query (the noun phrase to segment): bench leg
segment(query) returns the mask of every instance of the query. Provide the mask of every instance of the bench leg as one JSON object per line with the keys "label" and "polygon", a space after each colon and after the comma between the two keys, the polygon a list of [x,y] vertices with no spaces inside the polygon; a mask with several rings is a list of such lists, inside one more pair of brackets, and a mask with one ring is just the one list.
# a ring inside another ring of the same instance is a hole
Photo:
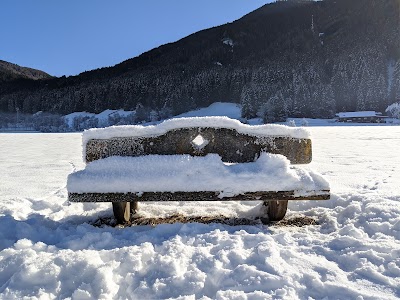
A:
{"label": "bench leg", "polygon": [[118,224],[123,224],[130,221],[130,202],[114,202],[112,203],[114,216]]}
{"label": "bench leg", "polygon": [[138,210],[139,209],[138,206],[138,201],[131,201],[130,204],[131,215],[135,214]]}
{"label": "bench leg", "polygon": [[138,208],[138,201],[134,201],[130,202],[112,202],[114,216],[117,221],[118,224],[123,224],[130,221],[132,216],[133,215],[137,212]]}
{"label": "bench leg", "polygon": [[278,221],[283,219],[286,213],[288,204],[288,200],[272,200],[270,201],[265,201],[264,204],[265,205],[267,209],[266,210],[268,217],[269,221]]}

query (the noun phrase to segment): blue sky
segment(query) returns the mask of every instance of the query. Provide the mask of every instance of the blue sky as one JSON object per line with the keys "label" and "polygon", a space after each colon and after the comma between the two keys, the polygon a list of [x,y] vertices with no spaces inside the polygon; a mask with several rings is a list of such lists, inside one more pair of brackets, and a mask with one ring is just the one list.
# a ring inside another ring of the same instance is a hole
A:
{"label": "blue sky", "polygon": [[62,1],[48,0],[0,0],[0,59],[21,65],[42,70],[54,76],[75,75],[86,70],[113,65],[163,44],[175,41],[197,31],[233,21],[272,0],[203,0],[199,1],[181,0],[120,0],[116,1],[104,0],[66,0]]}

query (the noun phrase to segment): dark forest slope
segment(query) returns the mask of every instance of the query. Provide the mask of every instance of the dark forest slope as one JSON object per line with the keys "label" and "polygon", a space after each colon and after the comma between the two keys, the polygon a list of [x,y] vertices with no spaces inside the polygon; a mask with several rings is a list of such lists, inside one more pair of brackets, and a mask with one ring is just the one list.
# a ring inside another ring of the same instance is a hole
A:
{"label": "dark forest slope", "polygon": [[26,113],[41,110],[65,113],[84,110],[98,112],[108,108],[134,109],[139,105],[144,111],[157,110],[163,115],[182,112],[217,101],[241,101],[245,117],[260,115],[271,121],[288,116],[329,117],[336,111],[351,110],[382,110],[400,98],[400,0],[326,0],[322,1],[282,1],[264,6],[234,22],[198,32],[174,43],[164,45],[112,67],[85,72],[77,76],[47,80],[13,82],[0,84],[0,110],[15,110],[16,105]]}
{"label": "dark forest slope", "polygon": [[30,68],[24,67],[1,60],[0,61],[0,84],[1,84],[5,82],[14,80],[19,79],[32,79],[30,80],[47,79],[52,78],[52,76],[42,71]]}

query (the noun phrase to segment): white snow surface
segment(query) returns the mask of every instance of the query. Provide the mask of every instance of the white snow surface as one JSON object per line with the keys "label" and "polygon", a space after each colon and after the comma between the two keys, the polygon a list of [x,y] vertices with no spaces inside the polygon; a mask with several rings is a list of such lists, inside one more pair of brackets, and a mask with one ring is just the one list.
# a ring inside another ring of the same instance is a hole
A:
{"label": "white snow surface", "polygon": [[150,155],[138,157],[110,157],[89,163],[84,170],[73,173],[68,177],[67,190],[74,193],[125,193],[130,192],[140,194],[144,192],[193,192],[212,191],[219,192],[220,198],[238,195],[248,192],[267,191],[295,191],[300,194],[306,194],[311,191],[318,190],[329,190],[329,185],[319,174],[296,167],[290,167],[290,162],[285,156],[266,153],[262,153],[256,162],[232,164],[224,164],[219,154],[209,154],[204,157],[193,157],[189,155]]}
{"label": "white snow surface", "polygon": [[[81,159],[81,134],[0,134],[0,167],[2,171],[0,190],[0,299],[400,299],[400,156],[397,151],[400,147],[400,126],[347,126],[333,127],[309,127],[313,137],[313,161],[309,167],[319,172],[330,182],[332,194],[331,201],[290,201],[287,217],[304,216],[316,218],[321,225],[300,227],[248,226],[230,226],[219,224],[176,224],[152,226],[137,226],[125,228],[94,227],[87,222],[112,215],[111,205],[107,203],[68,203],[66,185],[68,173],[85,167]],[[141,213],[148,216],[164,216],[179,212],[188,215],[225,215],[235,217],[254,216],[261,204],[245,202],[171,203],[144,203],[140,205]]]}
{"label": "white snow surface", "polygon": [[214,128],[225,128],[234,129],[239,132],[245,134],[264,137],[273,136],[286,136],[294,138],[309,138],[310,134],[306,129],[275,124],[257,125],[250,125],[244,124],[237,120],[226,117],[221,117],[212,116],[208,117],[173,118],[156,125],[133,125],[113,126],[105,128],[95,128],[83,131],[83,146],[91,139],[105,139],[117,137],[141,137],[158,136],[164,134],[168,131],[183,128],[203,127]]}

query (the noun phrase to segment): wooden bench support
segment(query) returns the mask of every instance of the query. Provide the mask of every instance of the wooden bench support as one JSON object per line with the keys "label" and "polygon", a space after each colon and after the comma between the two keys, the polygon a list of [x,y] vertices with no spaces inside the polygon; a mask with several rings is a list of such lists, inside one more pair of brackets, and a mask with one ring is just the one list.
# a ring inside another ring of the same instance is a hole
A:
{"label": "wooden bench support", "polygon": [[264,201],[263,205],[266,207],[266,214],[268,218],[268,221],[278,221],[283,219],[286,213],[288,204],[288,200],[280,200],[282,201],[276,200],[272,200],[270,201]]}
{"label": "wooden bench support", "polygon": [[221,198],[219,196],[220,192],[145,192],[140,195],[133,193],[69,193],[68,197],[71,202],[129,202],[133,201],[146,202],[173,201],[252,201],[259,200],[263,201],[278,200],[328,200],[330,196],[329,191],[322,191],[306,193],[302,195],[297,195],[297,193],[293,191],[281,191],[275,192],[271,191],[259,192],[250,192],[238,195]]}
{"label": "wooden bench support", "polygon": [[132,201],[130,202],[112,202],[113,212],[114,215],[116,219],[119,224],[122,224],[131,220],[132,216],[135,215],[138,210],[138,202],[136,201]]}
{"label": "wooden bench support", "polygon": [[324,190],[317,193],[315,192],[302,196],[293,191],[263,192],[251,192],[229,197],[219,198],[219,192],[145,192],[139,196],[135,193],[69,193],[69,200],[72,202],[112,202],[114,215],[118,223],[124,223],[130,221],[132,215],[136,213],[138,209],[138,202],[180,201],[256,201],[258,200],[263,201],[266,208],[264,217],[271,221],[277,221],[283,219],[287,210],[288,200],[328,200],[330,197],[329,191]]}

